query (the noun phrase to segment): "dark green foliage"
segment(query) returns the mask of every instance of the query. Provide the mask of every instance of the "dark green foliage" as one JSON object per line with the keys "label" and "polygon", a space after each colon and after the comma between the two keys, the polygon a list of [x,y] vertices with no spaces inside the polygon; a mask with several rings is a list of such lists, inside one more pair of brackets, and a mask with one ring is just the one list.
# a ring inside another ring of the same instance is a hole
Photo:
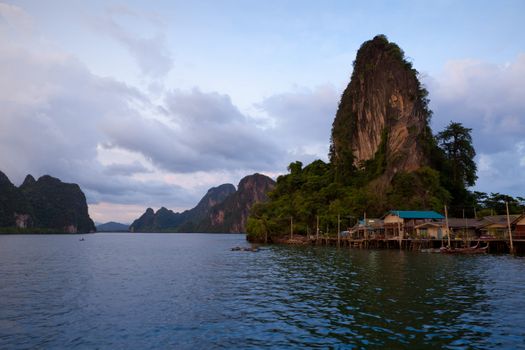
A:
{"label": "dark green foliage", "polygon": [[247,227],[248,239],[255,241],[262,241],[266,236],[269,240],[289,234],[290,226],[290,217],[294,217],[294,233],[303,235],[307,233],[313,234],[316,232],[317,216],[319,216],[320,228],[322,232],[336,233],[338,214],[341,219],[341,228],[345,229],[355,224],[356,220],[366,212],[369,217],[376,217],[381,216],[389,209],[417,209],[440,210],[450,197],[449,193],[441,186],[438,172],[428,167],[424,167],[413,173],[400,173],[395,176],[393,182],[385,191],[385,198],[379,198],[372,182],[365,183],[368,175],[366,171],[357,172],[355,177],[345,185],[334,180],[334,168],[329,164],[317,160],[300,171],[278,177],[276,189],[270,193],[270,202],[254,205]]}
{"label": "dark green foliage", "polygon": [[450,194],[441,185],[439,173],[435,170],[428,167],[424,167],[410,173],[399,173],[394,177],[391,188],[387,195],[388,201],[390,208],[395,208],[401,210],[429,210],[442,211],[443,204],[449,202],[450,198]]}
{"label": "dark green foliage", "polygon": [[436,136],[439,146],[444,152],[448,164],[447,165],[451,172],[450,174],[453,185],[458,187],[473,186],[477,178],[476,172],[477,168],[474,159],[476,153],[472,143],[471,133],[472,129],[463,127],[462,123],[452,122],[441,132]]}
{"label": "dark green foliage", "polygon": [[497,193],[492,193],[488,194],[483,192],[474,191],[472,194],[474,205],[477,211],[478,217],[489,215],[506,215],[506,203],[508,203],[509,210],[509,214],[521,214],[525,213],[525,198],[521,197],[513,197],[508,195]]}

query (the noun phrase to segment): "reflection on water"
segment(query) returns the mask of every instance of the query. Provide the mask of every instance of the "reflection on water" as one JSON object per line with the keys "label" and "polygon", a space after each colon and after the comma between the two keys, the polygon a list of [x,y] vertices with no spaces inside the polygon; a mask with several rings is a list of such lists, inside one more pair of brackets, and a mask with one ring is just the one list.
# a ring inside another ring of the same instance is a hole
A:
{"label": "reflection on water", "polygon": [[89,236],[81,243],[76,236],[0,236],[0,348],[58,347],[83,348],[247,348],[312,347],[454,348],[477,349],[525,348],[525,259],[506,256],[448,256],[391,251],[374,251],[311,247],[269,246],[257,253],[229,251],[231,247],[245,244],[243,235],[98,234]]}

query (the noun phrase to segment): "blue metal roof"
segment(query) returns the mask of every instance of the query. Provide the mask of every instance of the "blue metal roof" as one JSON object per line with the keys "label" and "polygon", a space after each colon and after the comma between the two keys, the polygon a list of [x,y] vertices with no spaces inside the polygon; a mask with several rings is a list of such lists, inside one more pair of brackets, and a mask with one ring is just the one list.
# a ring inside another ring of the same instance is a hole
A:
{"label": "blue metal roof", "polygon": [[390,213],[404,219],[443,219],[446,218],[442,215],[434,211],[405,211],[391,210]]}

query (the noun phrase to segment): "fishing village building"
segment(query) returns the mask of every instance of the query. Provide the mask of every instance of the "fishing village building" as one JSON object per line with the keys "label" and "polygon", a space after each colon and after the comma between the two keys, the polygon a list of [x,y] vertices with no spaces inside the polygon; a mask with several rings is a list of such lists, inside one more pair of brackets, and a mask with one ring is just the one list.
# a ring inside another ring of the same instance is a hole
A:
{"label": "fishing village building", "polygon": [[483,221],[478,219],[472,218],[448,218],[448,226],[451,233],[451,237],[471,240],[479,237],[480,235],[479,229],[483,222]]}
{"label": "fishing village building", "polygon": [[525,214],[523,214],[519,216],[511,223],[514,228],[513,237],[516,239],[525,239]]}
{"label": "fishing village building", "polygon": [[393,210],[384,215],[383,219],[384,225],[384,230],[386,238],[400,237],[404,238],[420,236],[422,235],[439,239],[443,236],[443,222],[445,218],[444,216],[434,211],[407,211]]}
{"label": "fishing village building", "polygon": [[352,228],[351,227],[350,231],[352,238],[357,239],[385,239],[384,223],[382,219],[376,218],[364,218],[363,220],[359,220],[357,224]]}
{"label": "fishing village building", "polygon": [[[508,223],[506,215],[496,215],[494,216],[488,216],[480,219],[480,224],[477,229],[478,229],[481,238],[502,239],[508,236]],[[509,219],[511,223],[517,219],[520,215],[509,215]]]}
{"label": "fishing village building", "polygon": [[[381,218],[367,218],[359,220],[356,225],[349,229],[349,238],[356,239],[392,239],[407,238],[430,239],[446,239],[449,231],[452,239],[458,240],[495,239],[508,239],[508,224],[506,215],[489,216],[482,218],[448,218],[448,227],[444,216],[434,211],[411,211],[391,210]],[[514,239],[525,239],[525,214],[521,215],[509,215],[510,221]]]}

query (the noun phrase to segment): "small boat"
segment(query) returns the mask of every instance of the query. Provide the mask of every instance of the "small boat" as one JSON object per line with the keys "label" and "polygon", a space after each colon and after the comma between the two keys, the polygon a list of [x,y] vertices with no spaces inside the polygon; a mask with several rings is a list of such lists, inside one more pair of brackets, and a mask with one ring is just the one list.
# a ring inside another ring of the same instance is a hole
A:
{"label": "small boat", "polygon": [[474,246],[472,247],[458,248],[442,247],[440,250],[441,253],[448,254],[483,254],[487,253],[488,248],[488,244],[484,247],[479,247],[479,242]]}
{"label": "small boat", "polygon": [[84,241],[86,240],[82,237],[82,238],[78,240],[80,241]]}

